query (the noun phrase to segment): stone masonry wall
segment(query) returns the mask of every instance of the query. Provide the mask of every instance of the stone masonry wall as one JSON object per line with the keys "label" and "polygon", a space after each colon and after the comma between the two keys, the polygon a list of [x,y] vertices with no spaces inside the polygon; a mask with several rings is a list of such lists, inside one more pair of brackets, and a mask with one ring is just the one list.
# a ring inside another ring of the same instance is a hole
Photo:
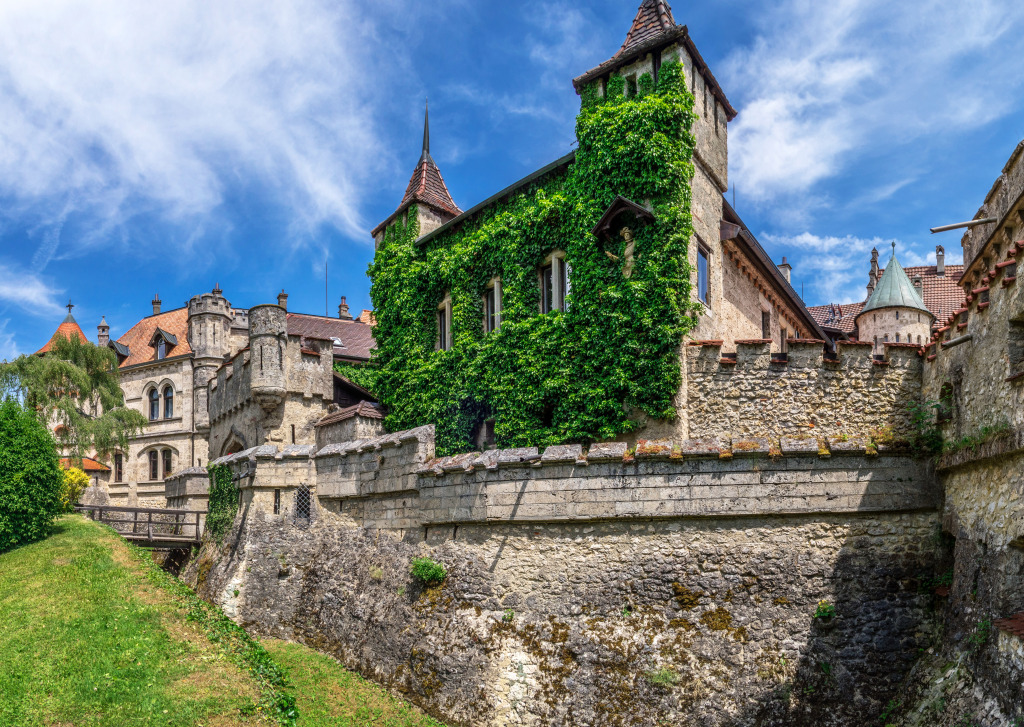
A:
{"label": "stone masonry wall", "polygon": [[720,342],[695,342],[686,349],[689,437],[694,438],[729,436],[785,436],[841,441],[872,437],[880,442],[892,436],[898,440],[910,438],[914,428],[906,406],[921,399],[922,360],[917,348],[895,345],[887,346],[884,361],[872,357],[870,345],[839,343],[837,360],[825,360],[821,343],[790,341],[787,362],[777,363],[772,359],[768,342],[737,343],[735,359],[723,354]]}

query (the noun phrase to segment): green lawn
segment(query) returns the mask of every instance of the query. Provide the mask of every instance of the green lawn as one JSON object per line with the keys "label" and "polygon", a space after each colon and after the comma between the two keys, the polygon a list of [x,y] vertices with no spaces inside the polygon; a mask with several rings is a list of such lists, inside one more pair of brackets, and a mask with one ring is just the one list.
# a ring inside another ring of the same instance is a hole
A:
{"label": "green lawn", "polygon": [[443,727],[441,723],[426,716],[418,709],[397,699],[380,687],[368,682],[330,658],[299,644],[268,640],[262,643],[278,664],[282,666],[295,686],[300,717],[297,723],[302,727],[359,727],[365,725],[380,727]]}
{"label": "green lawn", "polygon": [[293,693],[301,713],[297,725],[376,725],[392,727],[437,727],[437,723],[329,659],[299,645],[274,642],[265,645],[295,689],[283,689],[268,682],[277,671],[260,646],[180,585],[145,561],[110,530],[76,516],[61,518],[52,537],[0,555],[0,727],[90,727],[274,725],[278,720],[259,716],[283,694]]}

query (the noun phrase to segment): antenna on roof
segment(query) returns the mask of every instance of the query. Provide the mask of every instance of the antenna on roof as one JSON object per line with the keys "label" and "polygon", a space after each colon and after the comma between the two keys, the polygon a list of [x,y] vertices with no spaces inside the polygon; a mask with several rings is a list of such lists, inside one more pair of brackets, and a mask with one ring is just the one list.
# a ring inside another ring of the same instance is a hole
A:
{"label": "antenna on roof", "polygon": [[329,317],[329,296],[328,292],[329,282],[328,269],[329,255],[325,255],[325,317]]}

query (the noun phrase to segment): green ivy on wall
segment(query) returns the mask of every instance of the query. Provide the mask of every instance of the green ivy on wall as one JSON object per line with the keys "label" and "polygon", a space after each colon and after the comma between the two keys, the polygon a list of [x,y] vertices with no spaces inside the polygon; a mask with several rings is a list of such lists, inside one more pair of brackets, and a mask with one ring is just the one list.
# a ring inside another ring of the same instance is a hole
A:
{"label": "green ivy on wall", "polygon": [[206,530],[219,545],[230,528],[237,512],[239,492],[233,481],[231,469],[226,464],[207,466],[210,479],[210,487],[208,503],[208,512],[206,520]]}
{"label": "green ivy on wall", "polygon": [[[584,90],[576,128],[579,147],[572,165],[538,180],[458,227],[419,246],[415,209],[387,229],[370,270],[377,325],[373,390],[388,409],[387,425],[392,431],[435,423],[439,455],[472,450],[474,435],[483,421],[494,418],[497,445],[507,447],[590,441],[614,437],[637,428],[637,413],[668,420],[676,416],[673,401],[680,385],[679,345],[696,323],[687,253],[692,232],[690,210],[693,169],[693,103],[679,63],[665,63],[657,83],[644,74],[631,98],[626,98],[623,78],[612,78],[603,99],[592,86]],[[624,239],[598,240],[591,231],[617,195],[651,207],[656,221],[635,225],[635,266],[628,280],[623,274]],[[547,255],[562,249],[572,270],[568,311],[540,314],[539,268]],[[502,324],[499,331],[484,333],[482,295],[494,276],[502,280]],[[452,296],[452,349],[435,352],[437,306],[447,293]]]}

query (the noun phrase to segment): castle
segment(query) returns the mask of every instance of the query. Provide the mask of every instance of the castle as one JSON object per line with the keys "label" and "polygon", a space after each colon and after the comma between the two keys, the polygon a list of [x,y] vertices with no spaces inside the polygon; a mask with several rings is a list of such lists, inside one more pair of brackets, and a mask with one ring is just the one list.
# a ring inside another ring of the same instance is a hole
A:
{"label": "castle", "polygon": [[[352,340],[320,332],[327,320],[289,315],[285,300],[247,310],[245,333],[219,291],[191,299],[187,337],[155,324],[138,338],[157,351],[144,365],[158,371],[162,331],[190,345],[194,399],[208,458],[238,489],[238,511],[224,543],[208,542],[184,577],[255,633],[307,641],[455,725],[859,725],[879,723],[1004,726],[1024,717],[1024,491],[1020,474],[1024,449],[1024,301],[1015,275],[1024,229],[1024,142],[1015,150],[962,241],[965,263],[906,268],[873,252],[865,301],[806,309],[788,282],[788,265],[772,263],[725,199],[728,123],[737,113],[664,0],[644,0],[619,52],[573,82],[581,98],[579,149],[464,212],[454,202],[430,153],[428,126],[420,158],[400,207],[373,231],[378,252],[372,270],[380,406],[331,389],[333,357]],[[205,500],[209,480],[196,461],[164,480],[167,500],[183,507]],[[427,587],[408,576],[413,557],[432,557],[449,569],[443,585]],[[948,444],[938,457],[932,449],[936,428]]]}

